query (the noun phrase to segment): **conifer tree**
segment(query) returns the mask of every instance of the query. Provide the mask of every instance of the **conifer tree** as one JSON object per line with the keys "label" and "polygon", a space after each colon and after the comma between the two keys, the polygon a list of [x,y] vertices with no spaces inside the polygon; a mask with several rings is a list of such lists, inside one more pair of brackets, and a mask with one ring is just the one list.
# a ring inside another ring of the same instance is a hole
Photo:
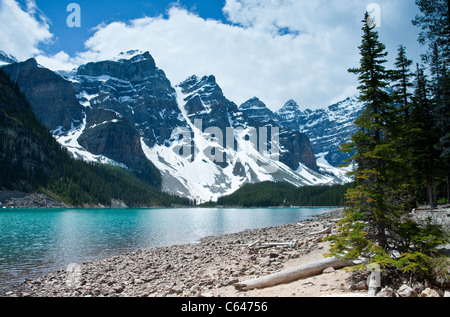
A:
{"label": "conifer tree", "polygon": [[410,70],[410,66],[412,65],[413,61],[408,59],[406,55],[406,48],[401,45],[398,50],[398,56],[395,63],[396,69],[393,73],[393,77],[394,98],[396,102],[399,106],[399,110],[404,117],[405,124],[409,119],[410,107],[410,100],[412,96],[410,90],[413,86],[412,79],[413,75]]}
{"label": "conifer tree", "polygon": [[[364,111],[355,123],[358,128],[350,143],[343,146],[342,150],[356,153],[348,162],[356,164],[353,174],[356,186],[347,191],[347,207],[344,213],[344,217],[339,223],[339,233],[328,238],[332,243],[330,255],[352,259],[364,260],[362,266],[375,263],[402,273],[434,274],[436,251],[437,245],[448,242],[448,235],[443,229],[430,223],[419,224],[403,216],[401,212],[402,203],[398,196],[405,181],[404,172],[399,177],[399,165],[409,163],[408,167],[415,168],[413,175],[416,182],[421,186],[426,181],[428,192],[432,186],[434,162],[436,156],[433,151],[435,143],[433,139],[433,105],[423,70],[419,68],[416,77],[416,87],[414,97],[409,94],[409,67],[411,63],[406,57],[405,49],[400,47],[396,73],[385,69],[387,53],[374,28],[367,24],[368,13],[365,14],[362,42],[360,49],[361,58],[360,67],[348,71],[358,75],[359,82],[360,100],[366,103]],[[397,91],[392,97],[387,91],[392,80]],[[408,111],[408,118],[399,120],[398,104],[401,111]],[[403,150],[413,144],[411,152]],[[417,159],[408,163],[415,155]]]}
{"label": "conifer tree", "polygon": [[426,186],[427,198],[429,205],[433,208],[437,206],[437,197],[435,176],[436,172],[436,155],[435,146],[436,142],[435,123],[433,112],[433,108],[434,104],[430,95],[430,86],[422,68],[417,64],[416,83],[415,91],[411,111],[411,119],[408,125],[411,154],[409,158],[410,162],[409,170],[412,174],[416,188],[420,189],[421,180],[426,180]]}
{"label": "conifer tree", "polygon": [[413,62],[406,57],[406,48],[401,45],[398,49],[398,54],[395,65],[396,69],[392,72],[393,100],[397,109],[397,127],[394,136],[397,150],[396,155],[397,166],[399,181],[401,185],[397,196],[401,199],[405,210],[410,210],[416,207],[416,195],[411,173],[411,137],[408,125],[409,125],[411,113],[411,101],[413,95],[411,91],[414,86],[413,81],[413,74],[410,69]]}
{"label": "conifer tree", "polygon": [[440,161],[439,165],[441,169],[438,174],[443,175],[446,183],[447,201],[450,201],[450,119],[450,79],[448,68],[450,64],[450,0],[416,0],[416,4],[422,13],[414,19],[413,24],[421,29],[419,38],[419,42],[423,44],[427,44],[429,49],[427,53],[424,57],[424,61],[429,65],[431,76],[431,88],[433,92],[432,98],[435,103],[435,115],[438,138],[436,146],[438,156]]}
{"label": "conifer tree", "polygon": [[[364,111],[355,123],[359,130],[352,138],[351,143],[344,145],[343,150],[355,153],[351,160],[357,165],[354,174],[357,187],[348,191],[347,196],[350,207],[347,212],[348,232],[355,236],[351,240],[358,241],[359,247],[354,245],[354,251],[360,248],[366,249],[371,240],[383,249],[388,248],[388,232],[398,215],[396,207],[392,206],[389,197],[394,185],[392,179],[396,178],[393,168],[395,153],[395,149],[392,136],[396,117],[391,97],[387,90],[392,74],[385,66],[387,53],[385,45],[379,41],[378,33],[367,23],[368,13],[366,13],[364,20],[362,43],[360,47],[361,56],[360,67],[348,70],[352,73],[357,74],[360,84],[360,100],[366,104]],[[359,221],[367,223],[368,230],[367,235],[363,234]]]}

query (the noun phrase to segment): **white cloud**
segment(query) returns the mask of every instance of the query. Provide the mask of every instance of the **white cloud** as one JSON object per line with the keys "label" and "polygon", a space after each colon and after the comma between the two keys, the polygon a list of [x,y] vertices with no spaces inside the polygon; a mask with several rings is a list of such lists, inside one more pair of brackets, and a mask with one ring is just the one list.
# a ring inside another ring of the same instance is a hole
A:
{"label": "white cloud", "polygon": [[67,53],[63,52],[60,52],[56,54],[51,56],[40,55],[35,57],[38,63],[43,66],[50,69],[55,70],[62,70],[69,71],[79,66],[79,64],[74,63],[73,60]]}
{"label": "white cloud", "polygon": [[2,0],[0,3],[0,48],[20,60],[26,59],[40,53],[39,44],[44,43],[48,43],[52,40],[53,36],[49,30],[48,20],[37,8],[35,2],[31,0],[27,0],[25,10],[23,10],[15,0]]}
{"label": "white cloud", "polygon": [[[354,75],[348,73],[347,69],[358,65],[363,14],[369,1],[339,0],[273,0],[269,1],[253,0],[227,0],[222,10],[230,23],[206,19],[175,6],[170,9],[167,17],[147,17],[130,21],[119,21],[108,24],[101,24],[94,29],[94,33],[85,43],[86,50],[73,57],[61,52],[53,56],[43,56],[36,47],[42,41],[47,41],[51,38],[46,21],[39,23],[28,14],[22,12],[22,16],[18,21],[30,19],[35,22],[35,29],[42,31],[43,37],[33,36],[24,45],[18,44],[20,49],[27,48],[22,55],[10,51],[20,57],[29,54],[39,55],[38,61],[49,68],[68,70],[85,63],[113,58],[121,52],[136,49],[150,52],[155,59],[158,67],[164,70],[174,86],[193,74],[200,76],[214,74],[223,89],[226,96],[239,105],[254,96],[258,97],[272,109],[277,110],[289,99],[295,99],[302,108],[314,108],[328,105],[341,100],[356,92],[357,81]],[[389,41],[388,46],[391,51],[391,59],[395,59],[396,44],[405,44],[405,33],[413,29],[409,21],[414,17],[410,12],[413,5],[401,0],[390,1],[380,0],[384,10],[382,30]],[[17,9],[13,0],[2,0],[8,5]],[[416,35],[408,34],[409,41],[416,42]],[[31,5],[30,10],[38,10]],[[0,15],[6,11],[2,8]]]}
{"label": "white cloud", "polygon": [[[347,69],[354,66],[357,61],[359,36],[353,36],[349,30],[353,27],[361,28],[358,19],[341,21],[330,14],[324,14],[315,18],[319,23],[305,19],[305,23],[295,21],[296,15],[292,7],[288,7],[270,6],[261,7],[257,10],[249,7],[247,11],[242,9],[242,5],[234,0],[228,2],[224,9],[229,18],[235,25],[225,24],[219,21],[207,20],[178,7],[171,8],[168,17],[144,18],[128,22],[116,22],[98,27],[94,35],[85,43],[86,50],[75,58],[78,62],[107,59],[114,57],[120,52],[132,49],[148,50],[156,60],[158,67],[164,70],[173,84],[177,84],[193,74],[202,75],[214,74],[227,97],[239,105],[256,95],[271,108],[277,111],[288,99],[294,99],[303,106],[314,107],[326,105],[351,92],[355,84],[353,76],[347,73]],[[318,6],[294,8],[303,11],[302,15],[309,16]],[[286,32],[278,34],[279,28],[288,28],[292,31],[300,31],[300,34]],[[289,1],[290,6],[297,6],[298,1]],[[336,25],[326,27],[335,20]],[[231,9],[236,6],[235,12]]]}

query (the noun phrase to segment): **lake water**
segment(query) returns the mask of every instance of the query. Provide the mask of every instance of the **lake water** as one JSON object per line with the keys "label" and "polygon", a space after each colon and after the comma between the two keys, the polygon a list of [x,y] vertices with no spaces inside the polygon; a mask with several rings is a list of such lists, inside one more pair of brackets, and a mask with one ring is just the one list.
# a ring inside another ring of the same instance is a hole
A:
{"label": "lake water", "polygon": [[328,212],[331,208],[268,208],[264,209],[132,209],[117,210],[79,209],[56,210],[42,209],[0,209],[0,294],[15,283],[28,278],[35,278],[56,270],[65,269],[70,263],[80,263],[114,256],[128,252],[165,246],[199,242],[203,237],[240,232],[244,230],[274,226],[298,222],[312,216]]}

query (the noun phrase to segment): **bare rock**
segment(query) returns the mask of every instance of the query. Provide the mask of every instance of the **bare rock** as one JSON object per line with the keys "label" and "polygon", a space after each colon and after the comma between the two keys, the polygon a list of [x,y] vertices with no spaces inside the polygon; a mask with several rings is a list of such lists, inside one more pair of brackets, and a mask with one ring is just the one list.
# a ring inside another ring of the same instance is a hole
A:
{"label": "bare rock", "polygon": [[418,297],[418,293],[412,288],[409,286],[405,284],[398,289],[397,294],[400,297]]}
{"label": "bare rock", "polygon": [[440,297],[439,293],[436,291],[430,288],[426,288],[420,295],[420,297]]}
{"label": "bare rock", "polygon": [[367,281],[361,281],[357,283],[356,283],[351,286],[351,290],[358,291],[364,290],[368,290],[368,286],[366,282]]}
{"label": "bare rock", "polygon": [[377,297],[395,297],[395,293],[393,289],[389,287],[387,287],[383,289],[377,294]]}
{"label": "bare rock", "polygon": [[333,267],[329,267],[329,268],[324,269],[323,274],[327,274],[335,272],[335,269]]}

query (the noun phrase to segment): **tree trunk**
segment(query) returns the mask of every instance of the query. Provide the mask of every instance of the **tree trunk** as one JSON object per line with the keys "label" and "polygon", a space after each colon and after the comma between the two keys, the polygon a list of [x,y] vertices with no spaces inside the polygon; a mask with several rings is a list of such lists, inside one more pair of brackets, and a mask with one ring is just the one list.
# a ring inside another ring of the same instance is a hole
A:
{"label": "tree trunk", "polygon": [[318,262],[294,268],[270,275],[238,283],[234,285],[236,289],[244,291],[253,289],[269,287],[295,281],[300,279],[309,277],[320,274],[327,268],[332,267],[336,269],[354,265],[352,262],[345,260],[334,258],[329,258]]}
{"label": "tree trunk", "polygon": [[449,203],[450,203],[450,173],[447,173],[446,175],[447,191],[446,202]]}
{"label": "tree trunk", "polygon": [[429,204],[431,208],[436,208],[437,206],[437,191],[436,187],[435,178],[433,177],[431,177],[427,183],[428,190],[428,198]]}

